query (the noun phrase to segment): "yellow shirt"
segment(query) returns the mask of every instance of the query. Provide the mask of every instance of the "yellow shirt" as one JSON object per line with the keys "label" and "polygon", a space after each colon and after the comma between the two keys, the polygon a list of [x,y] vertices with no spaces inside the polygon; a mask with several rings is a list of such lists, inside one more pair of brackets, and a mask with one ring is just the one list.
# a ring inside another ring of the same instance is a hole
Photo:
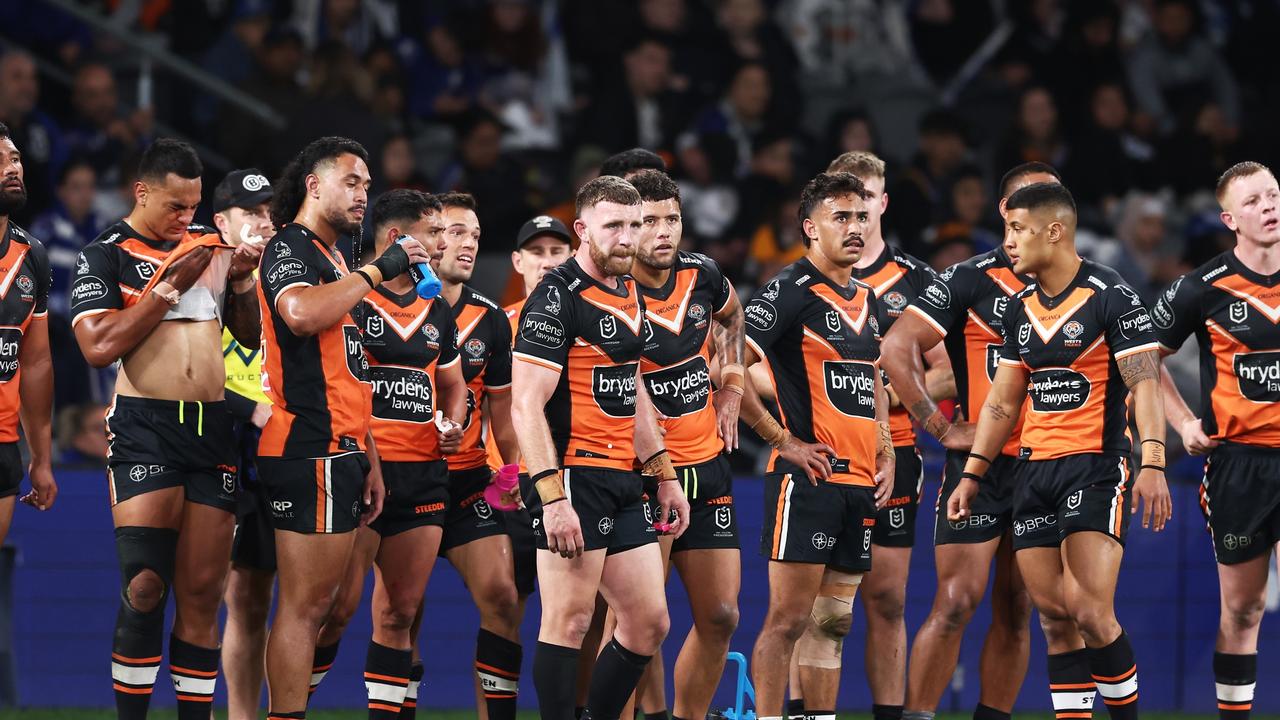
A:
{"label": "yellow shirt", "polygon": [[261,373],[262,355],[260,350],[251,350],[240,345],[228,329],[224,327],[222,341],[226,379],[225,388],[258,403],[269,404],[269,400],[262,390]]}

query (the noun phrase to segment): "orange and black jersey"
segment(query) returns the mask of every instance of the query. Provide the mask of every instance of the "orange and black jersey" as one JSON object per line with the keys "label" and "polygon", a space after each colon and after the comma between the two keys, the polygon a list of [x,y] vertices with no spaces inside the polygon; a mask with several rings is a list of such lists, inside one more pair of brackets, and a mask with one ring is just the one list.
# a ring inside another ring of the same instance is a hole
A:
{"label": "orange and black jersey", "polygon": [[[886,244],[878,259],[866,268],[854,268],[852,277],[871,287],[879,303],[880,314],[879,319],[881,331],[887,333],[893,323],[924,290],[934,278],[935,273],[928,265]],[[890,408],[889,417],[893,446],[898,447],[912,446],[915,442],[915,434],[909,413],[902,407]]]}
{"label": "orange and black jersey", "polygon": [[560,380],[545,410],[556,452],[563,466],[607,468],[630,471],[635,463],[634,434],[637,371],[643,347],[644,301],[631,277],[620,278],[620,287],[606,287],[584,272],[573,257],[547,273],[525,302],[513,354],[515,360],[537,364],[560,373]]}
{"label": "orange and black jersey", "polygon": [[0,442],[9,443],[18,441],[20,372],[19,361],[22,340],[33,318],[46,318],[51,278],[51,272],[46,250],[41,242],[10,221],[4,234],[0,239]]}
{"label": "orange and black jersey", "polygon": [[1193,332],[1199,345],[1201,388],[1199,412],[1206,433],[1214,439],[1272,448],[1280,446],[1280,274],[1265,277],[1250,270],[1229,250],[1174,282],[1161,297],[1152,312],[1158,340],[1169,352],[1178,349]]}
{"label": "orange and black jersey", "polygon": [[[834,285],[805,258],[789,266],[756,292],[744,310],[747,342],[768,364],[786,429],[806,443],[823,442],[836,451],[829,483],[873,486],[877,440],[875,378],[879,365],[879,306],[871,287],[855,280],[843,288]],[[773,453],[769,471],[803,473]]]}
{"label": "orange and black jersey", "polygon": [[467,416],[464,421],[464,435],[459,451],[446,457],[450,470],[465,470],[487,465],[487,453],[483,442],[481,416],[484,398],[487,393],[509,392],[511,381],[511,337],[510,324],[501,308],[485,296],[464,285],[457,305],[452,308],[457,330],[456,345],[467,387]]}
{"label": "orange and black jersey", "polygon": [[363,345],[369,360],[369,377],[372,384],[372,418],[370,423],[380,459],[393,461],[416,462],[442,459],[434,420],[437,388],[436,378],[438,369],[450,367],[458,361],[453,313],[442,299],[424,300],[412,290],[400,295],[380,286],[364,298],[359,319],[363,326]]}
{"label": "orange and black jersey", "polygon": [[692,465],[711,460],[723,450],[723,443],[718,436],[709,370],[712,315],[722,311],[732,295],[730,285],[713,260],[699,253],[679,252],[664,287],[650,288],[637,284],[645,300],[645,345],[640,367],[649,397],[658,411],[668,419],[661,421],[665,430],[664,443],[675,465]]}
{"label": "orange and black jersey", "polygon": [[[200,245],[228,248],[221,240],[216,230],[207,226],[191,225],[181,242],[155,240],[143,236],[122,220],[108,227],[92,242],[83,248],[78,258],[70,296],[70,303],[73,326],[85,317],[122,310],[139,302],[171,262],[181,254]],[[210,294],[204,316],[192,316],[190,312],[180,313],[186,306],[181,305],[168,313],[165,318],[210,319],[221,316],[221,302],[226,283],[225,272],[229,267],[230,257],[228,253],[216,255],[200,281],[182,296],[182,303],[203,291]],[[201,288],[204,278],[220,272],[222,276],[214,279],[215,287]]]}
{"label": "orange and black jersey", "polygon": [[[1014,273],[1010,261],[1001,247],[954,265],[937,275],[907,310],[921,318],[941,336],[954,373],[959,407],[968,422],[976,422],[993,381],[1004,336],[1005,319],[1010,299],[1032,282],[1030,278]],[[1017,456],[1020,446],[1020,420],[1003,450],[1004,454]]]}
{"label": "orange and black jersey", "polygon": [[1116,360],[1158,348],[1151,317],[1138,295],[1111,269],[1084,259],[1074,279],[1058,296],[1048,297],[1033,283],[1010,300],[1005,318],[1006,339],[1000,350],[1000,364],[1024,368],[1029,373],[1028,402],[1021,435],[1021,457],[1036,461],[1081,454],[1128,455],[1131,451],[1127,411],[1128,390],[1118,370]]}
{"label": "orange and black jersey", "polygon": [[288,290],[336,282],[346,274],[346,265],[340,253],[327,247],[319,237],[301,225],[290,223],[281,228],[264,249],[261,260],[258,286],[264,349],[263,384],[274,408],[259,442],[259,456],[291,458],[319,458],[363,450],[373,408],[368,366],[360,331],[350,313],[333,325],[311,336],[294,335],[275,308],[278,298]]}

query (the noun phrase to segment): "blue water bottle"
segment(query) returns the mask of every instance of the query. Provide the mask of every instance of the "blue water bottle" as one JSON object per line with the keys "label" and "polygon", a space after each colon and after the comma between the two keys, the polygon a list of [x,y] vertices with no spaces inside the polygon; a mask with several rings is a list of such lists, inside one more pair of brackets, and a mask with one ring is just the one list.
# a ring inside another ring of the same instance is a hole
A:
{"label": "blue water bottle", "polygon": [[[423,299],[430,300],[438,296],[442,288],[439,280],[428,263],[412,263],[409,268],[408,273],[413,281],[417,295]],[[403,243],[410,236],[402,235],[397,238],[397,243]]]}

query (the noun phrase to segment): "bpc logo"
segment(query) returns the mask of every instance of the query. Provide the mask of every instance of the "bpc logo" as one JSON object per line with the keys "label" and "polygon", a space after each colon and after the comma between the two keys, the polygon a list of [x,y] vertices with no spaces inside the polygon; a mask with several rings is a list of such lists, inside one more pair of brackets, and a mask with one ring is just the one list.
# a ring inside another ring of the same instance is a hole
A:
{"label": "bpc logo", "polygon": [[134,482],[140,482],[146,478],[149,474],[146,467],[142,465],[134,465],[129,472],[129,478]]}
{"label": "bpc logo", "polygon": [[821,550],[834,548],[836,542],[836,538],[827,535],[821,532],[817,532],[812,536],[811,541],[814,548]]}
{"label": "bpc logo", "polygon": [[598,524],[598,530],[603,535],[609,535],[614,528],[614,520],[610,517],[602,517]]}

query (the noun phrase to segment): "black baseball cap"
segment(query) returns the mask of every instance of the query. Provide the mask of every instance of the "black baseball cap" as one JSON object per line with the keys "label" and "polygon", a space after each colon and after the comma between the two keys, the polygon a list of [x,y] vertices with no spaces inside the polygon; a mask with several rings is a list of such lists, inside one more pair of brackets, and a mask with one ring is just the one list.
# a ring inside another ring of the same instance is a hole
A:
{"label": "black baseball cap", "polygon": [[546,215],[539,215],[529,220],[523,224],[518,233],[515,249],[518,250],[530,240],[540,236],[547,235],[557,237],[572,245],[573,237],[568,229],[559,219]]}
{"label": "black baseball cap", "polygon": [[232,171],[215,188],[212,201],[212,212],[217,213],[222,212],[232,207],[252,208],[271,200],[273,196],[273,190],[268,179],[256,167]]}

